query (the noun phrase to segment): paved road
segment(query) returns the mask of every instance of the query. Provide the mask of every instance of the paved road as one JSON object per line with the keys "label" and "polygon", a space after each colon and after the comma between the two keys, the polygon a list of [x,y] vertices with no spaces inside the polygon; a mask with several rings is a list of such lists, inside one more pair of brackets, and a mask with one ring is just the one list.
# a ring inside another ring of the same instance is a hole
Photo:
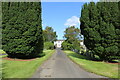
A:
{"label": "paved road", "polygon": [[32,78],[104,78],[104,77],[96,75],[92,73],[87,72],[81,68],[76,64],[71,61],[66,55],[66,54],[61,51],[63,50],[57,49],[55,53],[56,54],[52,54],[54,55],[42,65],[36,72],[33,76]]}

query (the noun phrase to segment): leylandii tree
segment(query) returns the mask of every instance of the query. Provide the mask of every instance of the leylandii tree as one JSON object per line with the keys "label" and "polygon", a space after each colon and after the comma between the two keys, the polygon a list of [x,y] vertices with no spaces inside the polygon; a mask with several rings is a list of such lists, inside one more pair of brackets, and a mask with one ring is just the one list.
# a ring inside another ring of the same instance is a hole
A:
{"label": "leylandii tree", "polygon": [[97,55],[101,58],[100,59],[104,60],[105,61],[110,61],[114,59],[118,59],[120,55],[119,50],[119,39],[120,31],[119,26],[120,28],[119,22],[120,24],[119,18],[120,18],[119,16],[120,12],[119,14],[118,3],[116,2],[99,2],[95,4],[94,2],[90,2],[89,4],[85,3],[82,9],[80,21],[81,21],[80,29],[81,27],[81,32],[84,36],[84,41],[87,48],[92,51],[92,54]]}
{"label": "leylandii tree", "polygon": [[42,55],[43,45],[43,39],[41,22],[41,3],[39,2],[3,2],[2,5],[2,30],[2,44],[3,49],[9,56],[9,57],[26,58],[30,58],[40,56]]}

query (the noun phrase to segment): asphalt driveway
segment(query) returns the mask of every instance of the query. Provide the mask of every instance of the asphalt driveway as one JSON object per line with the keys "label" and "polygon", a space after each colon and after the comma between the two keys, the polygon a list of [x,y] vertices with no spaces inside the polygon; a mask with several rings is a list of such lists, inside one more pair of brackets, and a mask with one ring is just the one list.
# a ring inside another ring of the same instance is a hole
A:
{"label": "asphalt driveway", "polygon": [[35,74],[31,77],[34,78],[106,78],[102,76],[101,76],[88,72],[81,68],[76,64],[71,61],[66,55],[66,54],[61,51],[63,50],[57,49],[56,50],[56,51],[50,59],[46,61],[43,65],[40,66],[42,67],[39,67]]}

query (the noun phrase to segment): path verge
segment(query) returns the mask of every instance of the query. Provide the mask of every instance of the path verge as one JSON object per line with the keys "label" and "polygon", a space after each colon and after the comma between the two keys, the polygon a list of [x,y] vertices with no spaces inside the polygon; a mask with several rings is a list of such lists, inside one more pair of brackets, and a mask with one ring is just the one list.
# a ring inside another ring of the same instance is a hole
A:
{"label": "path verge", "polygon": [[118,64],[113,64],[97,61],[95,61],[87,60],[85,56],[80,55],[74,52],[66,50],[66,51],[63,52],[66,53],[69,58],[74,62],[78,64],[79,66],[88,71],[99,75],[105,76],[111,78],[118,78]]}
{"label": "path verge", "polygon": [[36,60],[28,61],[18,61],[4,60],[3,58],[3,66],[4,70],[3,68],[3,74],[4,78],[28,78],[32,76],[35,72],[38,67],[42,65],[40,64],[42,64],[49,58],[50,58],[55,51],[56,50],[45,50],[44,52],[46,55],[42,57],[38,58],[34,59]]}

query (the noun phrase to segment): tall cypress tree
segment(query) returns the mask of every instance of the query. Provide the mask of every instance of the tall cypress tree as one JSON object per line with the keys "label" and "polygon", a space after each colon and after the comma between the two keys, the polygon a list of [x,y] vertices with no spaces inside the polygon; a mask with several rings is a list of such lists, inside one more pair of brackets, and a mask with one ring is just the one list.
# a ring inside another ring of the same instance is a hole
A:
{"label": "tall cypress tree", "polygon": [[2,16],[3,22],[3,37],[2,41],[3,49],[10,57],[24,58],[28,58],[35,57],[42,55],[43,45],[42,27],[41,24],[41,3],[37,2],[5,2],[1,3],[3,4],[2,8],[3,12],[3,18]]}
{"label": "tall cypress tree", "polygon": [[[118,59],[120,54],[119,53],[119,23],[120,23],[119,20],[119,14],[118,3],[116,2],[99,2],[95,4],[94,2],[90,2],[89,4],[85,4],[82,10],[80,21],[81,21],[81,26],[80,26],[82,34],[84,35],[85,44],[89,50],[91,50],[93,54],[97,55],[101,58],[100,59],[107,61],[111,61],[113,59]],[[116,7],[113,7],[114,6]]]}

